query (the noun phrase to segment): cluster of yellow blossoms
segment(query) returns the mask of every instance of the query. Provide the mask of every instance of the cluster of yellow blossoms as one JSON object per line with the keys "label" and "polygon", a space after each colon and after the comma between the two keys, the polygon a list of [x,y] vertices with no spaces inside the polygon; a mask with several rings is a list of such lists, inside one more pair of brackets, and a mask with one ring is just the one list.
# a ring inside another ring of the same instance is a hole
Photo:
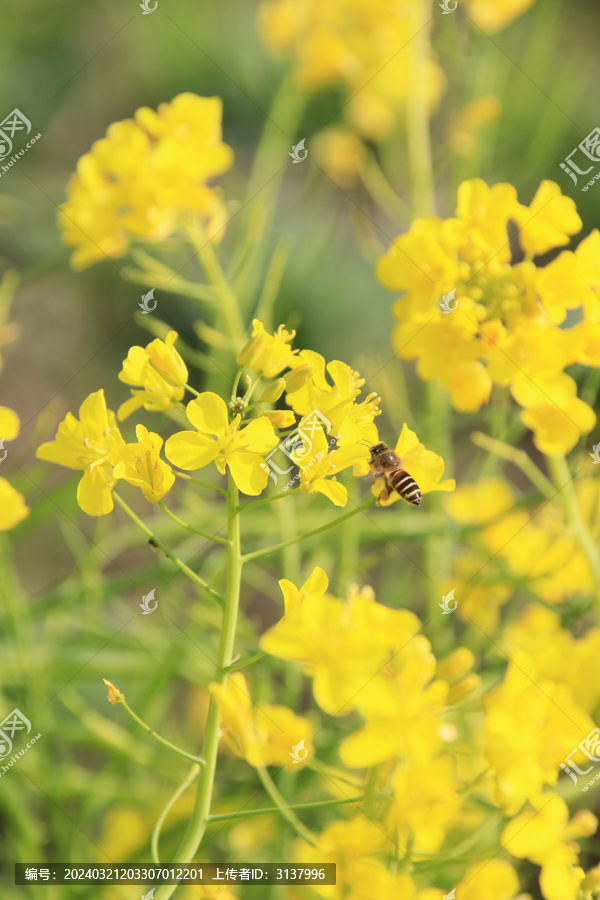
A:
{"label": "cluster of yellow blossoms", "polygon": [[[453,407],[462,412],[474,412],[488,402],[493,384],[510,387],[513,398],[523,407],[522,422],[533,431],[535,446],[550,457],[570,452],[582,434],[590,433],[597,419],[592,409],[577,396],[576,382],[563,370],[577,363],[587,366],[600,366],[600,232],[594,231],[572,252],[566,249],[547,265],[537,267],[533,259],[564,245],[583,227],[573,202],[553,182],[543,181],[529,207],[519,204],[515,189],[507,183],[488,186],[477,178],[459,186],[456,216],[445,221],[431,216],[416,220],[407,234],[398,237],[386,255],[378,261],[376,276],[386,288],[404,293],[392,308],[399,323],[393,335],[393,346],[402,358],[417,360],[417,374],[426,381],[437,379],[449,391]],[[512,264],[508,228],[510,220],[516,224],[523,261]],[[562,327],[569,312],[576,310],[579,321],[567,328]],[[445,310],[439,305],[445,296]]]}
{"label": "cluster of yellow blossoms", "polygon": [[[509,600],[516,585],[521,585],[548,604],[557,605],[577,595],[592,596],[594,589],[594,577],[587,559],[576,537],[566,525],[561,510],[554,504],[545,502],[531,511],[517,506],[515,495],[509,484],[501,478],[490,477],[473,484],[461,484],[453,495],[445,498],[444,507],[451,518],[461,526],[479,526],[469,535],[468,545],[455,556],[452,575],[445,587],[452,585],[460,599],[456,615],[466,620],[471,620],[488,633],[497,625],[499,607]],[[574,485],[575,501],[593,542],[600,540],[600,483],[589,475],[577,479]]]}
{"label": "cluster of yellow blossoms", "polygon": [[[281,327],[271,336],[260,321],[254,319],[252,336],[237,358],[239,366],[255,372],[251,390],[254,394],[262,379],[272,379],[263,387],[255,417],[247,418],[251,392],[244,398],[233,397],[229,405],[213,391],[198,394],[187,386],[188,369],[174,345],[178,334],[170,331],[165,340],[156,339],[144,347],[131,347],[118,378],[131,387],[132,397],[119,407],[118,417],[121,421],[140,408],[164,412],[176,406],[184,410],[193,429],[172,434],[165,443],[165,456],[176,467],[192,472],[214,462],[221,475],[228,469],[240,492],[258,496],[266,487],[270,477],[269,456],[279,443],[299,469],[298,488],[303,493],[322,493],[339,507],[347,503],[347,488],[336,479],[338,473],[352,466],[356,475],[368,474],[369,446],[378,440],[374,419],[379,412],[375,393],[358,400],[364,380],[346,364],[336,360],[327,364],[320,355],[308,350],[296,351],[289,347],[294,334]],[[112,489],[120,478],[141,488],[148,501],[159,502],[171,488],[176,478],[170,465],[161,459],[162,437],[139,424],[136,429],[137,442],[127,444],[120,433],[115,414],[107,408],[103,390],[91,394],[80,407],[78,420],[70,412],[59,426],[55,439],[40,446],[37,457],[83,472],[77,495],[80,507],[91,516],[104,515],[113,509]],[[408,460],[423,493],[436,490],[453,490],[454,480],[440,481],[444,467],[443,459],[420,444],[415,434],[405,427],[397,445]],[[288,409],[274,410],[261,408],[278,400],[285,393]],[[187,388],[197,395],[184,407],[181,401]],[[278,435],[275,427],[285,430]]]}
{"label": "cluster of yellow blossoms", "polygon": [[[301,588],[286,580],[280,582],[285,604],[285,616],[261,637],[261,650],[281,659],[300,664],[311,680],[315,702],[330,717],[354,716],[363,722],[341,741],[338,754],[347,770],[378,767],[368,815],[356,810],[327,824],[313,846],[299,840],[294,855],[304,863],[337,862],[336,888],[315,888],[322,897],[359,899],[368,896],[399,896],[425,900],[441,900],[451,885],[440,885],[439,876],[452,863],[457,899],[515,900],[520,890],[514,860],[525,859],[539,867],[540,886],[545,900],[574,900],[599,882],[595,869],[584,880],[575,840],[595,834],[598,822],[591,812],[582,809],[570,819],[566,800],[545,788],[556,785],[562,763],[594,727],[591,715],[600,701],[599,679],[589,675],[598,669],[600,628],[577,640],[561,627],[557,615],[539,605],[528,608],[504,633],[499,644],[511,661],[500,684],[485,687],[471,670],[476,657],[464,646],[437,661],[416,615],[406,610],[394,610],[376,603],[371,588],[352,588],[345,601],[330,595],[326,574],[317,567]],[[312,743],[313,725],[286,708],[252,703],[246,680],[238,675],[224,686],[211,687],[222,713],[226,743],[253,766],[290,766],[290,748],[305,738],[306,759],[317,772],[321,768]],[[386,856],[414,859],[413,871],[391,874]],[[503,828],[485,830],[492,808]],[[335,782],[334,795],[344,798],[343,783]],[[479,861],[469,864],[461,860],[476,852]],[[323,768],[324,782],[331,786],[331,776]],[[579,763],[589,762],[580,750]]]}
{"label": "cluster of yellow blossoms", "polygon": [[68,200],[60,207],[59,220],[66,245],[76,248],[71,261],[74,267],[82,268],[107,257],[118,258],[126,254],[132,241],[160,242],[177,232],[185,231],[185,217],[195,215],[205,219],[207,237],[216,237],[228,221],[226,209],[218,194],[205,182],[229,169],[233,161],[233,151],[221,139],[222,102],[218,97],[207,98],[184,92],[155,110],[144,108],[137,109],[134,119],[113,123],[104,138],[95,142],[90,152],[80,158],[67,190]]}
{"label": "cluster of yellow blossoms", "polygon": [[[259,30],[267,46],[291,63],[298,84],[304,91],[313,92],[329,86],[341,87],[348,97],[344,105],[350,122],[366,139],[379,140],[388,136],[397,123],[398,115],[414,88],[413,48],[411,43],[429,17],[414,0],[331,0],[326,4],[313,0],[307,0],[300,7],[291,0],[266,0],[260,6],[258,18]],[[487,31],[494,31],[504,27],[531,5],[534,0],[462,0],[461,5],[474,23]],[[445,75],[431,56],[426,63],[426,96],[431,107],[437,103],[444,87]]]}

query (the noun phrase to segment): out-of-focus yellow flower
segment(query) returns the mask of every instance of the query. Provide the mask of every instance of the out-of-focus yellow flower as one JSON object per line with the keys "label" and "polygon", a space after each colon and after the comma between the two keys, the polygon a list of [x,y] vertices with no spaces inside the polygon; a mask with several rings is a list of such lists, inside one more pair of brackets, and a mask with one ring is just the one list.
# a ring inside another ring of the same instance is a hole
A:
{"label": "out-of-focus yellow flower", "polygon": [[393,781],[395,802],[390,813],[390,820],[397,829],[398,839],[402,847],[406,847],[410,839],[410,845],[416,853],[435,853],[444,842],[448,828],[458,811],[461,803],[455,764],[450,756],[443,755],[436,758],[433,764],[429,761],[422,765],[397,766]]}
{"label": "out-of-focus yellow flower", "polygon": [[[536,447],[548,455],[560,455],[570,451],[582,434],[588,433],[597,421],[591,408],[576,397],[576,385],[563,371],[575,362],[593,365],[600,364],[600,268],[595,261],[600,241],[595,232],[584,241],[583,251],[565,251],[546,268],[538,268],[532,259],[555,247],[563,247],[582,225],[572,200],[562,195],[556,183],[543,181],[529,207],[519,204],[515,188],[508,184],[487,185],[478,178],[459,185],[456,216],[444,221],[431,216],[414,221],[408,234],[399,236],[377,264],[376,275],[386,288],[404,293],[392,308],[400,323],[393,334],[393,346],[402,358],[416,360],[417,375],[427,382],[437,379],[450,394],[452,404],[459,412],[475,412],[488,401],[493,384],[509,386],[515,400],[524,408],[521,419],[533,431]],[[511,219],[519,224],[518,238],[527,257],[521,263],[512,264],[508,225]],[[581,309],[585,319],[571,329],[559,329],[568,309]]]}
{"label": "out-of-focus yellow flower", "polygon": [[527,10],[533,4],[534,0],[463,0],[467,13],[480,28],[489,33],[493,33],[507,26],[516,18]]}
{"label": "out-of-focus yellow flower", "polygon": [[[291,454],[291,458],[300,468],[299,490],[304,493],[321,493],[337,506],[345,506],[347,502],[347,488],[336,480],[337,473],[369,457],[369,449],[364,444],[349,444],[329,452],[329,443],[322,427],[317,427],[310,437],[305,437],[303,442]],[[303,434],[303,419],[298,426],[299,433]]]}
{"label": "out-of-focus yellow flower", "polygon": [[206,182],[228,170],[234,161],[231,148],[221,142],[222,103],[218,97],[204,98],[191,93],[182,93],[169,102],[161,104],[156,112],[147,108],[138,108],[135,118],[114,123],[109,127],[106,137],[95,142],[90,152],[81,157],[67,188],[67,201],[61,205],[58,219],[67,245],[74,248],[72,266],[83,268],[106,257],[117,258],[126,254],[133,240],[153,242],[162,241],[181,227],[185,215],[194,214],[205,219],[208,238],[216,236],[226,223],[226,210],[218,195]]}
{"label": "out-of-focus yellow flower", "polygon": [[389,875],[387,868],[372,855],[381,850],[386,846],[386,833],[366,816],[360,813],[349,819],[336,821],[327,825],[319,836],[317,848],[300,839],[294,842],[293,855],[295,860],[312,865],[317,864],[325,859],[336,864],[336,886],[315,886],[321,896],[338,900],[349,898],[356,900],[361,897],[378,896],[386,896],[372,893],[374,886],[380,884],[382,878]]}
{"label": "out-of-focus yellow flower", "polygon": [[119,460],[119,453],[125,443],[117,426],[114,412],[107,409],[103,389],[88,396],[79,409],[79,421],[69,412],[58,428],[55,440],[41,445],[36,452],[36,457],[70,468],[85,471],[77,489],[77,500],[83,511],[92,516],[104,515],[112,510],[114,504],[110,488],[115,485],[114,467]]}
{"label": "out-of-focus yellow flower", "polygon": [[140,424],[135,427],[138,443],[126,444],[120,452],[120,461],[115,465],[113,474],[116,479],[122,479],[141,488],[144,496],[149,502],[157,502],[162,499],[172,486],[175,480],[175,476],[170,466],[160,459],[160,450],[163,444],[163,439],[158,435],[148,430]]}
{"label": "out-of-focus yellow flower", "polygon": [[18,435],[20,428],[20,423],[19,418],[14,411],[6,407],[0,406],[0,440],[14,440]]}
{"label": "out-of-focus yellow flower", "polygon": [[242,417],[238,414],[230,424],[226,404],[216,393],[206,392],[188,403],[186,410],[187,418],[197,430],[179,432],[168,439],[165,446],[165,453],[170,462],[182,469],[193,470],[200,469],[214,461],[220,473],[224,475],[227,465],[236,485],[244,494],[259,495],[266,486],[269,475],[269,469],[262,456],[277,445],[278,440],[271,423],[265,415],[253,420],[243,428],[239,427]]}
{"label": "out-of-focus yellow flower", "polygon": [[29,510],[25,502],[23,495],[16,490],[5,478],[0,477],[0,531],[7,531],[13,528],[29,515]]}
{"label": "out-of-focus yellow flower", "polygon": [[383,139],[392,131],[412,90],[423,91],[428,106],[435,107],[444,86],[444,74],[431,57],[425,60],[423,84],[415,85],[412,47],[400,54],[398,48],[408,45],[420,26],[419,11],[412,3],[399,4],[389,0],[329,0],[326,6],[317,0],[305,0],[301,9],[290,0],[268,0],[260,5],[258,18],[259,30],[267,46],[280,54],[293,66],[296,82],[303,90],[313,92],[328,86],[340,85],[348,97],[343,109],[347,117],[363,136],[375,140]]}
{"label": "out-of-focus yellow flower", "polygon": [[[482,860],[469,866],[464,876],[456,887],[456,896],[462,900],[503,900],[515,900],[519,887],[519,882],[516,872],[508,862],[498,859]],[[522,895],[524,900],[526,895]]]}
{"label": "out-of-focus yellow flower", "polygon": [[[314,748],[312,744],[312,726],[308,720],[297,716],[286,706],[253,703],[245,677],[241,672],[234,672],[224,685],[214,683],[210,685],[210,690],[220,710],[221,724],[226,742],[234,752],[253,766],[277,765],[292,770],[302,765],[302,761],[314,757]],[[301,744],[294,757],[291,750]]]}
{"label": "out-of-focus yellow flower", "polygon": [[584,877],[584,872],[577,866],[579,846],[572,839],[590,836],[596,832],[598,820],[589,810],[580,810],[569,822],[569,812],[566,802],[560,797],[552,793],[542,795],[533,805],[535,810],[523,812],[510,821],[502,833],[501,842],[513,856],[528,859],[541,867],[540,887],[545,900],[569,900],[574,897]]}
{"label": "out-of-focus yellow flower", "polygon": [[131,347],[118,377],[124,383],[133,386],[139,386],[142,390],[131,390],[132,397],[120,406],[117,417],[122,421],[142,406],[150,411],[165,411],[183,398],[188,377],[187,368],[174,345],[178,336],[176,331],[169,331],[165,341],[156,338],[144,348],[137,346]]}
{"label": "out-of-focus yellow flower", "polygon": [[288,332],[282,324],[273,335],[267,333],[262,322],[254,318],[252,336],[237,357],[238,364],[244,366],[262,374],[266,377],[272,378],[295,363],[298,350],[292,350],[289,345],[295,335],[295,331]]}
{"label": "out-of-focus yellow flower", "polygon": [[495,777],[494,799],[508,815],[514,815],[526,800],[536,804],[542,797],[543,786],[556,784],[560,764],[582,739],[582,733],[589,733],[594,727],[592,719],[573,698],[568,685],[548,680],[542,681],[543,690],[535,683],[536,669],[529,657],[523,652],[515,652],[508,666],[504,681],[487,695],[484,702],[486,712],[484,742],[484,751]]}
{"label": "out-of-focus yellow flower", "polygon": [[444,498],[443,502],[444,508],[454,521],[460,524],[484,524],[494,519],[511,508],[514,502],[514,495],[508,483],[499,477],[488,477],[472,484],[463,483],[449,496]]}
{"label": "out-of-focus yellow flower", "polygon": [[[444,462],[442,457],[427,449],[419,441],[416,434],[404,424],[396,446],[395,451],[402,461],[402,465],[417,483],[422,494],[434,491],[453,491],[455,487],[455,479],[440,480],[444,470]],[[375,479],[372,489],[373,496],[379,497],[385,486],[385,481],[383,476]],[[388,499],[380,500],[378,505],[385,506],[390,505],[401,499],[399,494],[393,491]]]}
{"label": "out-of-focus yellow flower", "polygon": [[371,591],[365,589],[360,593],[354,594],[345,602],[327,594],[327,577],[322,570],[316,570],[298,594],[288,582],[281,583],[286,601],[286,612],[283,618],[263,634],[260,644],[263,650],[276,657],[301,662],[313,680],[313,692],[318,705],[329,714],[347,715],[356,705],[356,695],[365,687],[365,683],[384,666],[394,649],[400,647],[419,630],[419,621],[413,613],[405,610],[392,610],[375,602]]}
{"label": "out-of-focus yellow flower", "polygon": [[477,132],[485,125],[497,119],[501,111],[501,103],[497,97],[488,95],[469,102],[460,110],[453,125],[450,137],[450,143],[453,149],[457,154],[467,157],[472,156],[478,146]]}
{"label": "out-of-focus yellow flower", "polygon": [[329,177],[338,185],[343,188],[352,188],[359,179],[365,156],[365,149],[363,144],[352,132],[341,129],[328,129],[318,134],[313,145],[316,158]]}

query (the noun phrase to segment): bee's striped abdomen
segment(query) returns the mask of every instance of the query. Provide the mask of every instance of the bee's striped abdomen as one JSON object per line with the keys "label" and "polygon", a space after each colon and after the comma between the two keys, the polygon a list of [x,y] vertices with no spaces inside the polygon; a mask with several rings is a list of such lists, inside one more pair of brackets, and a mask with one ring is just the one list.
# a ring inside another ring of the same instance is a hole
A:
{"label": "bee's striped abdomen", "polygon": [[418,506],[421,501],[421,492],[415,480],[405,470],[399,469],[389,475],[388,479],[391,486],[399,495],[412,504]]}

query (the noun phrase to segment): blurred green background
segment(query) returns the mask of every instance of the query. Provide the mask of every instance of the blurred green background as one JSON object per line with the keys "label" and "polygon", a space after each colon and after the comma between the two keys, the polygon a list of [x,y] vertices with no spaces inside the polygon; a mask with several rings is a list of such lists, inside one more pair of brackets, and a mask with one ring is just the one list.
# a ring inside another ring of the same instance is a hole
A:
{"label": "blurred green background", "polygon": [[[119,265],[107,261],[80,272],[72,271],[54,219],[77,161],[112,123],[187,91],[224,99],[223,139],[235,149],[235,167],[219,180],[233,213],[246,192],[253,156],[285,68],[262,47],[255,29],[256,2],[229,0],[216,4],[161,0],[155,13],[143,17],[137,3],[5,0],[0,7],[0,116],[18,106],[43,136],[0,180],[0,272],[13,268],[22,276],[11,318],[20,325],[20,340],[4,351],[0,402],[17,410],[24,426],[3,471],[26,496],[33,513],[15,533],[14,567],[4,539],[1,578],[4,618],[1,635],[3,710],[21,707],[44,737],[24,764],[0,781],[0,842],[3,849],[2,897],[10,900],[43,890],[11,887],[13,861],[102,859],[98,845],[120,859],[144,858],[152,822],[186,770],[104,703],[103,674],[122,686],[135,708],[177,743],[194,750],[207,701],[202,686],[211,676],[219,616],[163,564],[122,518],[86,519],[75,504],[75,479],[68,473],[54,472],[50,497],[33,451],[70,408],[74,413],[87,394],[103,385],[112,408],[128,396],[116,377],[129,346],[149,339],[134,316],[143,288],[122,279]],[[522,203],[529,203],[541,179],[553,179],[576,200],[585,225],[578,240],[599,224],[597,195],[577,192],[558,164],[597,123],[599,5],[593,0],[576,4],[540,0],[504,31],[487,38],[457,17],[435,18],[434,47],[449,82],[432,126],[439,215],[453,214],[456,185],[467,176],[514,183]],[[402,228],[378,209],[362,187],[338,190],[314,162],[310,138],[330,120],[336,125],[344,94],[328,91],[311,99],[290,145],[305,137],[310,155],[302,165],[288,165],[275,217],[273,241],[288,237],[291,250],[273,316],[299,329],[296,344],[355,365],[387,402],[379,429],[396,434],[404,421],[423,422],[423,389],[414,379],[411,366],[390,365],[391,295],[373,278],[374,261]],[[463,104],[487,93],[501,97],[502,115],[481,133],[480,151],[457,161],[448,149],[448,135]],[[278,617],[277,570],[249,571],[256,597],[248,602],[238,644],[242,656],[254,652],[253,630]],[[260,861],[260,844],[283,848],[275,822],[266,821],[228,836],[233,853]],[[403,136],[400,131],[375,149],[399,197],[409,199]],[[159,314],[191,341],[194,314],[187,300],[159,293]],[[173,623],[136,617],[136,603],[150,587],[164,588]],[[242,805],[257,787],[250,769],[227,758],[224,779],[231,773],[230,802]],[[391,560],[381,580],[393,592],[400,555],[392,546],[364,558],[364,567]],[[334,548],[311,546],[301,568],[305,577],[313,560],[324,566]],[[220,576],[221,558],[213,553],[202,563],[204,576]],[[181,822],[165,836],[165,859],[175,846]],[[184,559],[199,551],[193,538],[179,548]],[[69,889],[72,897],[100,896],[97,889]],[[138,896],[129,888],[114,889],[109,898]],[[67,891],[49,888],[42,893],[53,900]],[[300,556],[292,554],[285,565],[298,568]],[[228,236],[220,251],[227,269]],[[462,417],[461,429],[468,434],[470,417]],[[198,515],[203,516],[203,500],[195,498]]]}

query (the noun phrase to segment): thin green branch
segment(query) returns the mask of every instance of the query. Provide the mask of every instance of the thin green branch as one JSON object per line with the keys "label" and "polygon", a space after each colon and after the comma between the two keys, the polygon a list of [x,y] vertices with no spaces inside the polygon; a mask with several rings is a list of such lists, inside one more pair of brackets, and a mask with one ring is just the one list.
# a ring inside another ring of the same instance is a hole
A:
{"label": "thin green branch", "polygon": [[159,501],[158,504],[161,509],[175,522],[180,526],[190,532],[200,536],[223,546],[228,546],[228,540],[202,531],[191,526],[167,508],[163,501]]}
{"label": "thin green branch", "polygon": [[174,474],[181,479],[193,482],[193,483],[203,487],[211,490],[225,497],[227,496],[227,491],[221,488],[215,486],[209,483],[195,478],[185,473],[175,472]]}
{"label": "thin green branch", "polygon": [[512,463],[524,473],[546,499],[551,500],[555,497],[556,491],[552,483],[533,462],[527,453],[481,432],[476,432],[471,435],[471,440],[475,445]]}
{"label": "thin green branch", "polygon": [[600,586],[600,555],[595,541],[589,531],[582,514],[574,488],[574,480],[564,456],[547,457],[548,466],[552,474],[560,500],[563,505],[567,521],[570,526],[589,565],[596,587],[596,594]]}
{"label": "thin green branch", "polygon": [[340,524],[347,519],[365,510],[376,503],[375,497],[341,517],[313,530],[303,534],[289,541],[283,542],[264,549],[245,554],[241,558],[243,563],[263,557],[286,547],[292,544],[309,538],[326,531]]}
{"label": "thin green branch", "polygon": [[258,661],[263,658],[266,654],[266,652],[262,651],[245,660],[237,662],[225,667],[225,672],[229,673],[240,670]]}
{"label": "thin green branch", "polygon": [[281,814],[297,833],[301,837],[312,845],[317,847],[317,840],[315,836],[300,820],[288,804],[275,785],[266,768],[257,766],[256,771],[265,789],[275,804]]}
{"label": "thin green branch", "polygon": [[158,865],[160,864],[159,851],[159,839],[163,824],[169,812],[178,799],[193,782],[197,777],[201,767],[194,765],[182,783],[170,798],[161,813],[154,827],[151,838],[151,851],[153,862]]}
{"label": "thin green branch", "polygon": [[300,488],[296,488],[289,491],[284,491],[278,494],[267,497],[238,506],[238,511],[246,511],[249,509],[261,506],[268,503],[290,496],[298,492]]}
{"label": "thin green branch", "polygon": [[165,739],[155,731],[136,714],[126,701],[123,693],[119,690],[110,682],[105,679],[102,679],[108,688],[109,694],[109,699],[111,703],[122,706],[128,714],[138,725],[158,742],[179,755],[193,762],[198,765],[204,765],[205,761],[202,757],[198,757],[183,750]]}
{"label": "thin green branch", "polygon": [[[359,802],[365,799],[363,794],[358,796],[341,799],[335,799],[295,804],[287,804],[287,809],[295,811],[324,808],[333,806]],[[209,822],[224,821],[258,815],[277,813],[281,811],[279,806],[248,810],[244,810],[233,813],[227,813],[209,816]]]}
{"label": "thin green branch", "polygon": [[132,520],[138,526],[154,545],[160,549],[188,578],[200,587],[222,606],[224,602],[223,598],[201,578],[195,573],[180,559],[171,552],[158,537],[154,534],[117,493],[113,490],[112,494],[117,503]]}

